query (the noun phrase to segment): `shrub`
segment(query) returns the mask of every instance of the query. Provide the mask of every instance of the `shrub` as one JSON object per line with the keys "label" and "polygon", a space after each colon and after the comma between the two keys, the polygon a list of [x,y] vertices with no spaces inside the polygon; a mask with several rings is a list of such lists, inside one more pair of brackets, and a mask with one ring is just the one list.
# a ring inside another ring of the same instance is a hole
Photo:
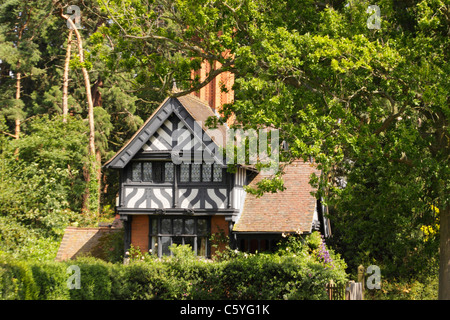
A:
{"label": "shrub", "polygon": [[[83,257],[66,263],[66,268],[70,265],[78,266],[80,269],[81,289],[74,289],[70,290],[70,299],[75,300],[109,300],[112,298],[111,293],[111,282],[112,272],[111,264],[99,259],[97,259],[90,257]],[[67,280],[70,275],[66,275],[66,280]]]}
{"label": "shrub", "polygon": [[380,290],[370,290],[366,291],[365,298],[367,300],[438,300],[438,277],[436,276],[421,280],[410,280],[410,281],[391,279],[382,281]]}
{"label": "shrub", "polygon": [[30,265],[35,283],[38,289],[38,293],[37,298],[40,300],[66,300],[70,298],[69,289],[67,285],[68,274],[67,273],[67,266],[64,264],[56,262],[31,262]]}
{"label": "shrub", "polygon": [[2,265],[0,265],[0,299],[3,300],[11,300],[15,299],[18,295],[18,288],[17,279],[14,278],[11,269],[6,266]]}
{"label": "shrub", "polygon": [[38,288],[33,277],[32,271],[30,266],[27,262],[8,258],[9,257],[4,257],[0,257],[0,267],[5,278],[2,277],[2,298],[21,300],[34,300],[38,298]]}
{"label": "shrub", "polygon": [[[0,285],[0,298],[5,299],[47,299],[98,300],[205,299],[211,300],[220,299],[327,299],[325,286],[332,278],[336,284],[346,281],[345,264],[329,249],[329,257],[334,264],[322,261],[320,250],[328,250],[321,239],[315,235],[310,238],[286,239],[286,243],[278,252],[270,254],[266,253],[249,254],[236,251],[228,250],[218,262],[196,257],[189,246],[171,246],[173,256],[161,258],[146,253],[142,254],[138,248],[130,248],[128,264],[114,264],[98,259],[86,257],[64,262],[21,261],[10,259],[0,260],[0,274],[2,278]],[[66,270],[71,265],[79,266],[81,289],[68,289],[67,282],[70,276]]]}

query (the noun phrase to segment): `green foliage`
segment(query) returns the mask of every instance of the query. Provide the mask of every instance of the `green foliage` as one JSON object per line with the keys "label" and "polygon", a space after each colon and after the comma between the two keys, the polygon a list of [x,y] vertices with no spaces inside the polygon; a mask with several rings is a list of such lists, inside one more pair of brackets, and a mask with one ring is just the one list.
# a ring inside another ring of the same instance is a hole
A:
{"label": "green foliage", "polygon": [[111,276],[112,269],[109,263],[93,258],[84,257],[71,262],[70,265],[74,265],[80,268],[80,279],[81,289],[70,289],[70,300],[111,300]]}
{"label": "green foliage", "polygon": [[[448,212],[450,198],[449,135],[449,74],[448,0],[378,1],[273,1],[235,0],[210,2],[189,0],[125,1],[73,0],[81,9],[86,61],[96,94],[96,145],[104,161],[122,146],[170,91],[175,78],[178,87],[186,92],[198,89],[202,84],[200,79],[191,79],[191,71],[199,69],[202,61],[220,62],[221,71],[231,71],[236,77],[234,102],[224,106],[222,123],[232,113],[244,128],[276,127],[289,148],[280,153],[280,161],[313,157],[324,174],[312,181],[335,211],[331,218],[334,228],[333,246],[348,260],[350,269],[360,264],[379,264],[387,276],[422,282],[416,277],[436,273],[439,218],[429,207],[436,206],[442,215]],[[39,116],[61,114],[62,77],[68,28],[59,15],[58,2],[8,0],[0,3],[0,190],[0,249],[33,258],[50,257],[64,226],[75,220],[88,224],[90,220],[81,221],[73,212],[80,212],[87,189],[93,200],[85,206],[95,212],[98,208],[98,182],[93,179],[86,184],[82,166],[86,162],[87,129],[82,120],[69,121],[65,127],[60,121]],[[69,74],[69,111],[75,117],[86,118],[84,82],[74,53]],[[257,195],[283,189],[282,174],[260,182],[257,190],[247,189]],[[381,29],[367,29],[368,4],[381,7]],[[112,204],[119,180],[109,173],[105,180],[109,187],[101,201]],[[15,128],[15,120],[22,120],[20,140],[10,140]],[[20,74],[20,99],[16,99],[16,86]],[[97,168],[85,167],[93,174]]]}
{"label": "green foliage", "polygon": [[99,249],[101,250],[101,254],[98,257],[104,260],[112,263],[116,263],[123,262],[124,254],[123,255],[124,238],[124,234],[123,230],[116,232],[108,233],[102,237],[99,241]]}
{"label": "green foliage", "polygon": [[[0,288],[1,299],[37,299],[106,300],[191,299],[268,299],[272,300],[283,299],[327,299],[325,286],[332,278],[337,284],[346,282],[344,267],[337,256],[333,256],[335,263],[333,269],[326,266],[312,253],[316,245],[310,245],[318,239],[296,240],[288,242],[294,250],[281,249],[277,254],[250,254],[239,252],[233,252],[233,258],[216,261],[197,258],[189,246],[171,246],[173,256],[159,259],[152,255],[140,253],[139,248],[130,248],[128,264],[114,264],[92,258],[81,258],[65,262],[53,262],[21,261],[1,256],[0,265],[0,272],[3,276]],[[70,265],[79,267],[81,289],[68,289],[67,283],[70,275],[66,271]]]}
{"label": "green foliage", "polygon": [[438,292],[438,276],[431,276],[420,279],[422,281],[416,280],[408,281],[396,279],[382,280],[381,286],[381,290],[370,290],[366,291],[365,298],[367,300],[437,300],[438,298],[437,292]]}
{"label": "green foliage", "polygon": [[69,290],[67,284],[68,277],[66,264],[52,261],[46,261],[44,262],[39,262],[29,263],[37,288],[39,288],[37,295],[37,299],[42,300],[66,300],[70,298]]}
{"label": "green foliage", "polygon": [[33,300],[38,299],[38,294],[39,290],[32,273],[31,267],[27,262],[13,259],[6,258],[2,255],[0,258],[0,267],[5,277],[2,281],[2,287],[0,291],[2,292],[2,298],[9,298],[21,300]]}
{"label": "green foliage", "polygon": [[[140,270],[146,266],[157,268],[154,272],[159,282],[164,285],[164,289],[153,286],[153,297],[160,299],[326,299],[325,284],[332,279],[337,283],[344,283],[346,279],[345,264],[336,257],[336,268],[326,268],[314,255],[310,249],[317,240],[308,238],[305,243],[312,243],[311,247],[304,243],[305,240],[290,240],[291,246],[297,248],[293,250],[287,250],[288,245],[275,254],[250,254],[234,251],[224,254],[224,258],[214,261],[200,259],[194,256],[191,249],[187,246],[171,246],[173,256],[159,259],[147,254],[140,254],[138,248],[132,248],[129,253],[132,258],[129,265]],[[146,279],[142,275],[141,279]]]}
{"label": "green foliage", "polygon": [[[29,134],[18,140],[0,139],[0,187],[1,191],[0,196],[0,248],[13,254],[25,258],[33,258],[48,259],[55,257],[58,244],[66,226],[73,221],[81,220],[75,211],[79,211],[82,203],[82,194],[86,185],[83,178],[82,165],[86,155],[86,148],[84,143],[86,126],[81,120],[71,119],[64,125],[59,116],[51,119],[47,116],[33,118],[28,124]],[[71,135],[66,135],[67,130],[71,131]]]}

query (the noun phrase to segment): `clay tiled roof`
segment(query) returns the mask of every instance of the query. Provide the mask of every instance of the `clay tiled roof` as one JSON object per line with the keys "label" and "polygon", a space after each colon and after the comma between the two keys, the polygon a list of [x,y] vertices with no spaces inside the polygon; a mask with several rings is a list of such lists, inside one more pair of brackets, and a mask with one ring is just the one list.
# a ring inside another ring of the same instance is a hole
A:
{"label": "clay tiled roof", "polygon": [[[196,121],[201,122],[204,131],[210,133],[212,139],[219,147],[224,147],[226,143],[226,139],[227,129],[225,125],[218,125],[217,128],[212,129],[208,128],[205,124],[208,118],[217,116],[207,103],[203,100],[193,95],[185,95],[177,98],[178,100],[185,108],[193,118]],[[219,134],[214,134],[216,129],[219,131]]]}
{"label": "clay tiled roof", "polygon": [[[309,183],[310,176],[314,172],[319,176],[319,172],[311,162],[295,161],[285,167],[283,178],[286,190],[275,193],[266,193],[262,196],[258,198],[254,195],[248,194],[246,196],[243,210],[232,231],[241,232],[294,232],[298,231],[305,232],[311,232],[312,223],[317,201],[315,197],[311,195],[313,188]],[[249,185],[254,186],[264,177],[259,173]]]}

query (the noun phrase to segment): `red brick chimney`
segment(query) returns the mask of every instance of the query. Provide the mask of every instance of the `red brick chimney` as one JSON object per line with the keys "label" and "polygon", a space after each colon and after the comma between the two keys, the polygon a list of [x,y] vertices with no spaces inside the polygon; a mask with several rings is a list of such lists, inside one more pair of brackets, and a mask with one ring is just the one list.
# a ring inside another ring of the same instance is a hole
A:
{"label": "red brick chimney", "polygon": [[[234,75],[230,72],[226,71],[217,76],[209,83],[198,91],[191,93],[195,96],[207,102],[213,110],[220,113],[223,104],[230,103],[234,100],[234,92],[232,88],[234,81]],[[204,81],[208,75],[211,69],[211,65],[206,61],[204,61],[201,66],[201,70],[193,71],[191,73],[193,78],[198,76],[200,81]],[[220,62],[215,61],[213,65],[214,70],[220,68],[221,65]],[[227,92],[222,92],[221,87],[224,86],[227,88]]]}

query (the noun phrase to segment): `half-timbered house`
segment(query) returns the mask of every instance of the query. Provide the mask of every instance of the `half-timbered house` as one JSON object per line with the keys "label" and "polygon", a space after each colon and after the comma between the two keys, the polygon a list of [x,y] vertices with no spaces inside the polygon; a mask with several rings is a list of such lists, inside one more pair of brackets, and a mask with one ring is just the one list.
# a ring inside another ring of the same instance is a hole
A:
{"label": "half-timbered house", "polygon": [[[308,233],[320,229],[325,236],[331,233],[324,213],[326,209],[311,193],[314,189],[308,184],[311,173],[317,171],[312,162],[296,161],[284,167],[285,191],[256,197],[243,191],[246,184],[253,185],[263,178],[263,173],[249,166],[238,166],[235,173],[228,172],[226,163],[218,150],[225,145],[227,126],[222,124],[211,130],[205,125],[208,118],[216,116],[215,110],[211,106],[215,100],[209,96],[198,97],[191,94],[176,98],[170,97],[165,100],[115,156],[105,164],[105,168],[118,170],[120,181],[116,210],[124,224],[125,232],[125,249],[131,245],[160,256],[171,254],[169,248],[171,244],[189,244],[198,256],[209,257],[215,253],[211,241],[211,234],[226,236],[231,247],[252,252],[256,251],[273,250],[283,233],[299,232]],[[215,91],[209,88],[210,96]]]}

